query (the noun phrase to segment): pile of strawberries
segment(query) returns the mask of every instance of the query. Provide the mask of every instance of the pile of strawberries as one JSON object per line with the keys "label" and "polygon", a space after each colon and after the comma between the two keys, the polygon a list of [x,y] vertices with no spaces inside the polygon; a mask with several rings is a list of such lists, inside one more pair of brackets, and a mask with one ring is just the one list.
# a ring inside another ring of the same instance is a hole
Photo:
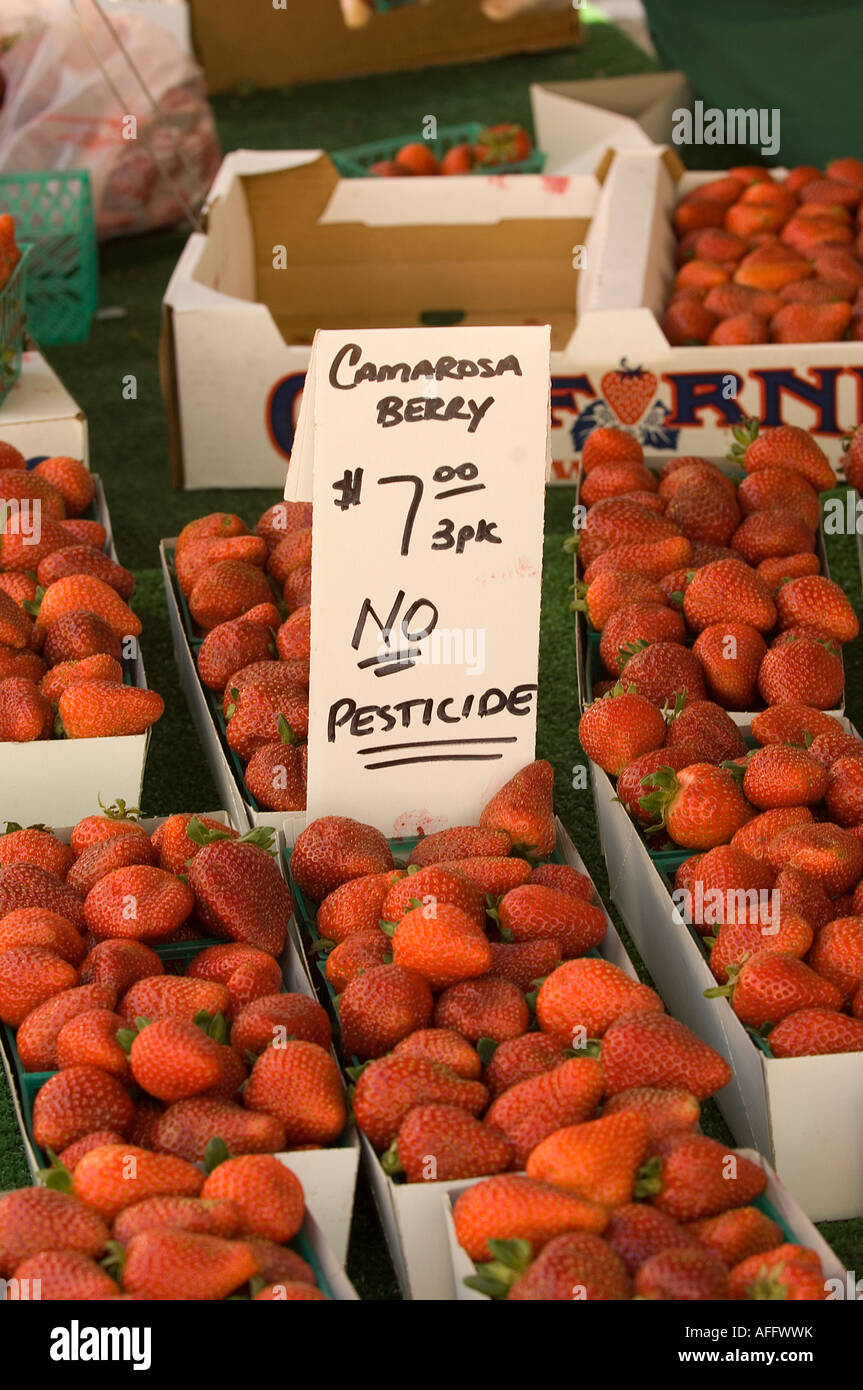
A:
{"label": "pile of strawberries", "polygon": [[84,517],[96,494],[93,478],[80,461],[63,456],[46,459],[29,471],[22,453],[0,440],[0,731],[0,742],[26,742],[53,737],[86,738],[141,734],[160,718],[165,706],[159,694],[123,683],[123,660],[134,654],[143,625],[128,605],[134,590],[134,576],[105,553],[107,534],[100,522]]}
{"label": "pile of strawberries", "polygon": [[[34,1096],[31,1137],[53,1160],[47,1179],[113,1226],[113,1238],[128,1246],[123,1289],[147,1297],[223,1297],[261,1272],[272,1283],[266,1250],[254,1260],[229,1237],[255,1235],[280,1244],[292,1239],[303,1219],[303,1191],[272,1154],[292,1148],[332,1144],[347,1123],[344,1093],[325,1010],[306,995],[283,992],[280,957],[293,904],[291,894],[266,843],[272,834],[259,828],[243,836],[211,818],[174,814],[150,834],[120,807],[76,824],[67,844],[45,828],[15,829],[0,838],[0,1020],[14,1031],[18,1067],[25,1073],[49,1073]],[[198,1292],[155,1293],[162,1275],[161,1235],[148,1234],[143,1275],[129,1273],[137,1235],[170,1225],[180,1265]],[[156,948],[209,937],[221,939],[193,954],[179,975]],[[38,1244],[22,1250],[8,1237],[0,1215],[0,1266],[55,1247]],[[241,1212],[211,1212],[210,1198],[235,1200]],[[98,1249],[73,1247],[81,1257],[98,1255],[108,1237],[100,1222]],[[79,1273],[96,1278],[90,1257]]]}
{"label": "pile of strawberries", "polygon": [[227,742],[244,764],[246,788],[264,810],[304,810],[306,799],[312,524],[310,503],[279,502],[267,509],[258,521],[253,535],[240,516],[222,513],[209,514],[184,526],[174,552],[175,574],[196,629],[205,635],[197,656],[198,674],[205,688],[221,695]]}
{"label": "pile of strawberries", "polygon": [[369,168],[370,175],[382,177],[460,175],[497,169],[505,171],[507,165],[520,163],[529,157],[533,148],[531,138],[521,125],[511,123],[490,126],[481,131],[475,142],[463,142],[452,145],[439,160],[430,145],[422,141],[408,143],[401,147],[392,160],[380,160]]}
{"label": "pile of strawberries", "polygon": [[662,328],[673,346],[821,342],[863,337],[863,160],[845,156],[829,163],[824,173],[814,166],[797,166],[782,180],[760,166],[733,167],[726,175],[700,184],[677,205],[673,221],[678,240],[677,257],[678,269]]}
{"label": "pile of strawberries", "polygon": [[618,680],[659,707],[685,695],[689,705],[707,700],[734,712],[792,699],[820,709],[839,707],[845,687],[841,648],[860,631],[856,614],[841,588],[822,574],[815,548],[820,519],[819,493],[835,485],[835,476],[826,456],[808,432],[794,425],[763,429],[750,420],[735,430],[734,459],[746,472],[739,485],[707,459],[677,456],[664,463],[658,475],[645,465],[641,444],[623,430],[602,427],[588,435],[582,455],[580,501],[588,509],[575,543],[583,575],[576,604],[602,634],[598,652],[610,680],[596,684],[593,695],[604,695]]}

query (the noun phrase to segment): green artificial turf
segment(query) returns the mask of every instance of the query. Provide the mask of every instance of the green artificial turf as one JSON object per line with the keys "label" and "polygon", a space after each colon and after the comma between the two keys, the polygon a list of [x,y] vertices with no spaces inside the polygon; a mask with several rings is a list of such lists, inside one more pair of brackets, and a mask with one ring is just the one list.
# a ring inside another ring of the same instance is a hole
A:
{"label": "green artificial turf", "polygon": [[[210,510],[236,511],[250,523],[277,497],[271,492],[243,490],[182,493],[171,490],[165,422],[158,382],[157,357],[161,296],[186,235],[181,231],[108,244],[101,252],[101,304],[122,309],[123,316],[97,320],[87,345],[50,349],[49,359],[89,418],[92,466],[104,479],[119,556],[136,575],[135,607],[144,622],[143,654],[149,683],[166,698],[166,713],[153,732],[141,806],[147,814],[217,807],[216,792],[193,729],[177,677],[158,561],[158,539],[176,533],[185,522]],[[214,105],[224,148],[339,148],[417,129],[425,115],[434,114],[441,124],[509,119],[530,123],[528,83],[627,74],[651,69],[651,60],[614,28],[586,10],[588,43],[579,50],[348,82],[219,98]],[[586,762],[578,742],[573,621],[569,606],[573,564],[561,548],[569,531],[574,490],[562,486],[547,493],[537,753],[555,767],[557,808],[606,901],[608,889],[591,792],[572,789],[573,766]],[[366,1179],[360,1174],[347,1268],[362,1298],[397,1299],[399,1295]],[[0,1079],[0,1190],[27,1182],[27,1173],[6,1087]],[[824,1234],[850,1269],[863,1267],[863,1220],[825,1225]],[[830,544],[830,568],[856,602],[860,600],[860,581],[852,542],[842,539]],[[848,652],[848,711],[857,722],[863,643]],[[727,1143],[732,1139],[713,1103],[702,1114],[705,1131]],[[611,912],[643,978],[649,979],[613,907]],[[137,399],[123,399],[123,379],[131,373],[137,378]]]}

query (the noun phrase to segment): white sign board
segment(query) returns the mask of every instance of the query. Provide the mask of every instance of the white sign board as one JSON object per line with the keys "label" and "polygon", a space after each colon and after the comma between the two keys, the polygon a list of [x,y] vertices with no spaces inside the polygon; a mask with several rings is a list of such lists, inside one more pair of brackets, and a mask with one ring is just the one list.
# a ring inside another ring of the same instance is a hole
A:
{"label": "white sign board", "polygon": [[475,821],[486,799],[534,755],[535,741],[544,494],[549,455],[550,333],[544,327],[476,327],[320,332],[315,339],[285,496],[314,501],[308,797],[308,815],[343,814],[374,824],[391,837]]}

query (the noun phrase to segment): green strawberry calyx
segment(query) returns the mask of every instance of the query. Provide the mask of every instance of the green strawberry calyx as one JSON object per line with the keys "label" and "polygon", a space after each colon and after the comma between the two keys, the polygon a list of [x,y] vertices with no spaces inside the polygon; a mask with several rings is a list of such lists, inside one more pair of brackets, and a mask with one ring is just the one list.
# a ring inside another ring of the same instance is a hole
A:
{"label": "green strawberry calyx", "polygon": [[72,1175],[70,1171],[60,1160],[55,1151],[47,1147],[46,1151],[49,1161],[49,1166],[39,1170],[37,1176],[40,1184],[55,1191],[71,1193],[72,1189]]}
{"label": "green strawberry calyx", "polygon": [[113,1239],[106,1242],[105,1249],[106,1253],[100,1263],[102,1268],[119,1283],[121,1279],[126,1257],[126,1251],[121,1243]]}
{"label": "green strawberry calyx", "polygon": [[747,449],[758,437],[760,422],[754,418],[750,418],[732,427],[732,435],[735,441],[731,448],[726,456],[729,462],[742,463]]}
{"label": "green strawberry calyx", "polygon": [[619,647],[617,657],[619,670],[623,671],[630,660],[636,655],[652,644],[646,639],[638,639]]}
{"label": "green strawberry calyx", "polygon": [[519,1238],[512,1238],[507,1240],[489,1239],[486,1246],[494,1257],[491,1261],[475,1264],[476,1274],[465,1278],[464,1285],[493,1299],[504,1299],[513,1285],[527,1269],[533,1258],[533,1249],[530,1241]]}
{"label": "green strawberry calyx", "polygon": [[636,1200],[643,1200],[659,1194],[663,1189],[662,1176],[662,1159],[658,1156],[653,1156],[644,1163],[638,1172],[634,1189],[634,1196]]}
{"label": "green strawberry calyx", "polygon": [[220,1012],[211,1015],[207,1010],[201,1010],[195,1016],[193,1021],[206,1035],[218,1043],[223,1044],[228,1041],[229,1029],[225,1016]]}
{"label": "green strawberry calyx", "polygon": [[746,952],[737,962],[731,963],[726,967],[727,983],[723,985],[717,985],[704,991],[704,998],[719,998],[723,997],[731,999],[738,984],[740,972],[752,953]]}
{"label": "green strawberry calyx", "polygon": [[671,767],[663,766],[641,778],[641,785],[655,789],[639,799],[639,805],[648,813],[657,817],[656,821],[644,829],[646,834],[656,833],[665,827],[669,808],[680,790],[680,785],[676,774]]}
{"label": "green strawberry calyx", "polygon": [[113,803],[107,806],[103,802],[98,796],[98,804],[103,815],[109,820],[122,820],[140,818],[140,807],[128,807],[124,799],[119,798]]}
{"label": "green strawberry calyx", "polygon": [[132,1045],[138,1035],[145,1027],[149,1026],[150,1020],[142,1016],[136,1017],[134,1026],[118,1030],[116,1037],[117,1041],[123,1050],[128,1054],[131,1050]]}
{"label": "green strawberry calyx", "polygon": [[397,1144],[397,1139],[393,1139],[386,1151],[382,1154],[380,1159],[381,1165],[385,1172],[391,1177],[395,1177],[404,1174],[404,1169],[399,1156]]}
{"label": "green strawberry calyx", "polygon": [[224,1139],[219,1136],[213,1136],[207,1143],[204,1154],[204,1163],[205,1171],[209,1174],[218,1166],[230,1157],[228,1147]]}
{"label": "green strawberry calyx", "polygon": [[230,720],[237,711],[237,703],[239,699],[239,689],[235,686],[230,688],[229,694],[230,696],[230,702],[225,708],[224,713],[226,720]]}
{"label": "green strawberry calyx", "polygon": [[476,1050],[484,1067],[490,1063],[499,1045],[497,1041],[489,1037],[481,1037],[476,1044]]}
{"label": "green strawberry calyx", "polygon": [[285,716],[281,712],[278,716],[277,723],[279,738],[283,745],[292,745],[296,743],[296,737],[293,730]]}

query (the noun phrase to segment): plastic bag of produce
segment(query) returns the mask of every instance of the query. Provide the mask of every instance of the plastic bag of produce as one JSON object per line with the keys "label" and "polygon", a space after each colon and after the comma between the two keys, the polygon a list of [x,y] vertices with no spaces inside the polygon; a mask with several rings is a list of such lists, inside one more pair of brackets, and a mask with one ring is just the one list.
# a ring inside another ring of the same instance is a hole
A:
{"label": "plastic bag of produce", "polygon": [[100,238],[144,232],[181,222],[198,209],[220,162],[219,144],[200,69],[162,26],[139,15],[116,13],[107,24],[91,0],[0,0],[0,65],[5,83],[5,98],[0,116],[0,171],[89,169]]}

